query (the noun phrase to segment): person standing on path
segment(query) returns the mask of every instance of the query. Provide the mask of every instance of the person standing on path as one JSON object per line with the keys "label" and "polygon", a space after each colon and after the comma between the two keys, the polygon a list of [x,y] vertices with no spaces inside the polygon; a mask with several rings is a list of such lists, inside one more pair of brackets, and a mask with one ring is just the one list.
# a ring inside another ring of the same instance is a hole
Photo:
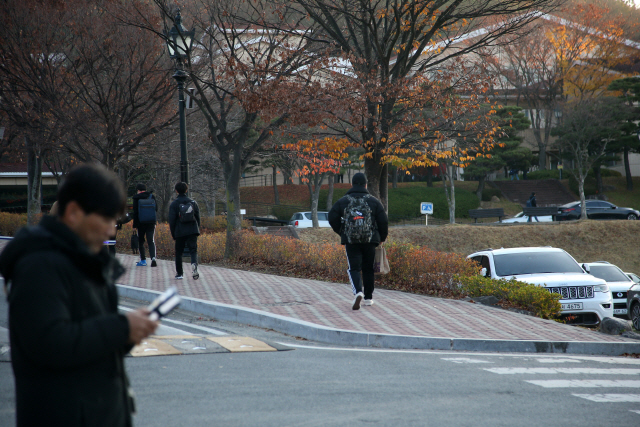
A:
{"label": "person standing on path", "polygon": [[[533,192],[532,192],[527,202],[527,207],[537,207],[537,203],[535,194],[537,193]],[[537,216],[531,216],[531,214],[528,218],[527,222],[532,222],[532,217],[535,218],[536,222],[539,222],[539,218],[538,220]]]}
{"label": "person standing on path", "polygon": [[118,314],[118,296],[115,281],[125,270],[104,245],[125,209],[126,195],[118,176],[101,165],[83,164],[72,169],[63,179],[58,191],[58,210],[55,216],[46,214],[37,226],[22,228],[0,254],[0,271],[7,285],[9,308],[9,330],[12,368],[15,377],[17,426],[86,426],[123,427],[132,425],[133,399],[125,369],[124,356],[132,347],[154,332],[159,323],[148,319],[149,311],[142,308],[122,314]]}
{"label": "person standing on path", "polygon": [[176,199],[171,203],[169,211],[169,222],[171,234],[175,242],[175,254],[176,274],[175,279],[183,279],[183,267],[182,257],[184,252],[185,246],[189,248],[192,270],[192,276],[194,280],[199,279],[197,251],[197,239],[200,234],[200,217],[199,208],[197,202],[186,195],[189,186],[183,182],[178,182],[175,186],[175,190],[178,195]]}
{"label": "person standing on path", "polygon": [[358,310],[363,300],[364,305],[369,306],[373,305],[375,248],[386,240],[388,233],[388,219],[382,203],[368,193],[366,176],[362,173],[356,173],[352,180],[352,188],[340,199],[332,207],[328,215],[329,222],[334,232],[341,236],[341,244],[345,246],[348,263],[348,274],[352,287],[352,291],[355,297],[352,306],[352,310]]}
{"label": "person standing on path", "polygon": [[[157,204],[152,191],[146,191],[145,184],[140,183],[136,185],[137,194],[133,196],[133,226],[137,231],[139,242],[139,247],[140,261],[136,263],[136,266],[145,266],[147,265],[144,247],[145,240],[147,241],[149,249],[149,254],[151,258],[151,267],[157,267],[156,256],[155,235]],[[141,212],[141,201],[146,202],[148,199],[153,201],[152,205],[147,204],[143,208],[146,212]]]}

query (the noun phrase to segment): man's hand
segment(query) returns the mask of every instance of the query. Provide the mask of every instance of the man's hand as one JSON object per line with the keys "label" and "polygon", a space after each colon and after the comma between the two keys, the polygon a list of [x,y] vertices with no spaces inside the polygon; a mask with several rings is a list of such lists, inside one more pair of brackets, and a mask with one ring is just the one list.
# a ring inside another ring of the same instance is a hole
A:
{"label": "man's hand", "polygon": [[159,324],[159,321],[153,321],[149,319],[149,311],[145,308],[139,308],[136,310],[125,314],[128,320],[130,329],[129,340],[130,344],[139,344],[145,338],[154,333]]}

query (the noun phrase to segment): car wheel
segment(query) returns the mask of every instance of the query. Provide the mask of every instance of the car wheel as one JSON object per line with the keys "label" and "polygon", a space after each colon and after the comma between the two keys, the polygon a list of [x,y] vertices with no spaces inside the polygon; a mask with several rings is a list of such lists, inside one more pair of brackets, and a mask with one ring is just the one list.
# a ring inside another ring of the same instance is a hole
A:
{"label": "car wheel", "polygon": [[637,218],[638,217],[634,214],[632,213],[627,216],[628,221],[629,220],[636,220]]}
{"label": "car wheel", "polygon": [[640,330],[640,303],[636,303],[631,307],[630,316],[633,325],[636,330]]}

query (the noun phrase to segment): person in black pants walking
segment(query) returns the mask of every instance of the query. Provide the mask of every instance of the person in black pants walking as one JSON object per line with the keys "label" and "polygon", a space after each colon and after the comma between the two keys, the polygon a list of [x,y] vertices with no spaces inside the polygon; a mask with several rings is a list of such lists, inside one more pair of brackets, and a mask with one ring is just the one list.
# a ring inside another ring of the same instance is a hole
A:
{"label": "person in black pants walking", "polygon": [[171,234],[175,242],[175,249],[176,279],[183,279],[183,268],[182,257],[184,252],[185,246],[189,248],[192,270],[192,276],[195,281],[199,278],[197,253],[197,239],[199,235],[200,219],[199,207],[196,201],[186,196],[188,189],[188,185],[183,182],[178,182],[175,186],[175,190],[179,196],[171,203],[169,211],[169,222]]}
{"label": "person in black pants walking", "polygon": [[[345,246],[348,263],[348,273],[352,287],[352,291],[355,296],[352,306],[352,310],[358,310],[363,299],[365,307],[373,305],[375,248],[387,239],[388,231],[388,219],[383,206],[380,201],[370,195],[366,187],[367,183],[366,176],[362,173],[356,173],[352,180],[352,187],[346,194],[334,204],[328,215],[329,222],[333,230],[341,236],[341,244]],[[359,198],[364,198],[369,212],[363,212],[359,218],[367,223],[370,221],[371,232],[365,243],[350,243],[350,239],[346,224],[348,212],[351,203],[357,203]]]}
{"label": "person in black pants walking", "polygon": [[[151,197],[154,201],[156,196],[152,195],[153,191],[146,191],[146,187],[145,184],[140,183],[136,185],[137,194],[133,196],[133,226],[137,231],[139,242],[139,247],[140,261],[136,263],[136,266],[145,266],[147,265],[144,247],[145,239],[147,241],[149,249],[149,254],[151,258],[151,267],[157,267],[156,256],[156,250],[154,237],[156,224],[155,215],[152,221],[151,220],[141,221],[139,207],[139,200]],[[155,209],[157,212],[157,203]]]}
{"label": "person in black pants walking", "polygon": [[[534,192],[532,192],[527,202],[527,207],[537,207],[536,193]],[[539,222],[537,216],[529,216],[527,222],[532,222],[532,218],[535,218],[536,222]]]}

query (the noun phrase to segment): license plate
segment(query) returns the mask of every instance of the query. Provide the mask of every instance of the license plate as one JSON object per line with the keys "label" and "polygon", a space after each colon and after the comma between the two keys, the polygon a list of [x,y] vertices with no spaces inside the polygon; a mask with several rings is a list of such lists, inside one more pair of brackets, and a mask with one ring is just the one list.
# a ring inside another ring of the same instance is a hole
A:
{"label": "license plate", "polygon": [[561,303],[562,309],[563,310],[582,310],[583,308],[583,304],[581,303],[563,303],[562,305]]}
{"label": "license plate", "polygon": [[614,309],[614,314],[627,314],[627,309]]}

